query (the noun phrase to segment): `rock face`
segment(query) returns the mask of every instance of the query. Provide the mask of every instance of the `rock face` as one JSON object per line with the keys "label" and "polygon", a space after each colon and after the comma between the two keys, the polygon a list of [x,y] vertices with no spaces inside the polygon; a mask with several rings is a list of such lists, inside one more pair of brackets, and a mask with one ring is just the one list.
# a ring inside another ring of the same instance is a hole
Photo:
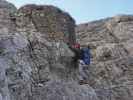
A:
{"label": "rock face", "polygon": [[119,15],[112,18],[105,19],[92,22],[84,24],[79,25],[76,27],[76,31],[78,40],[81,44],[89,45],[91,47],[92,55],[92,60],[91,64],[88,68],[88,75],[89,85],[95,90],[99,100],[132,100],[133,96],[133,79],[132,75],[133,71],[133,55],[132,57],[133,51],[133,44],[132,40],[133,36],[133,29],[132,31],[133,25],[133,16],[129,15]]}
{"label": "rock face", "polygon": [[33,31],[33,27],[32,24],[33,24],[35,29],[42,34],[45,35],[46,38],[51,41],[52,40],[54,39],[55,41],[59,40],[59,39],[64,41],[65,42],[70,42],[70,44],[71,44],[75,43],[76,37],[75,39],[75,34],[73,34],[75,31],[74,32],[75,22],[66,12],[60,11],[62,10],[55,8],[57,7],[49,6],[43,6],[31,5],[27,5],[23,7],[21,7],[18,11],[17,16],[19,21],[17,21],[17,25],[18,25],[21,31],[28,31],[30,33],[31,33],[30,31]]}
{"label": "rock face", "polygon": [[[9,6],[7,2],[2,0],[0,2],[4,3],[0,8],[0,22],[1,20],[0,27],[0,100],[88,100],[86,99],[93,100],[99,100],[93,88],[88,85],[84,85],[82,86],[77,83],[78,77],[78,71],[75,65],[72,61],[74,54],[68,47],[67,43],[72,44],[76,42],[76,37],[74,32],[75,24],[74,20],[66,13],[55,7],[51,6],[45,6],[27,5],[17,10],[8,8]],[[15,6],[9,5],[13,7]]]}
{"label": "rock face", "polygon": [[10,3],[4,0],[0,0],[0,8],[6,9],[4,8],[11,10],[9,11],[16,10],[16,7]]}
{"label": "rock face", "polygon": [[[76,28],[76,36],[74,30],[75,26],[75,22],[71,16],[65,12],[57,8],[52,6],[32,5],[28,5],[24,6],[17,10],[13,5],[9,3],[4,0],[0,0],[0,100],[132,100],[133,96],[133,68],[132,70],[133,62],[133,56],[132,58],[133,50],[133,42],[132,40],[133,36],[132,32],[133,20],[133,16],[122,15],[85,24],[79,25]],[[79,85],[78,83],[79,79],[77,78],[80,76],[78,71],[78,67],[72,60],[74,54],[69,48],[67,44],[74,44],[76,41],[76,37],[79,42],[84,45],[90,45],[92,53],[91,65],[85,71],[88,75],[88,84]]]}

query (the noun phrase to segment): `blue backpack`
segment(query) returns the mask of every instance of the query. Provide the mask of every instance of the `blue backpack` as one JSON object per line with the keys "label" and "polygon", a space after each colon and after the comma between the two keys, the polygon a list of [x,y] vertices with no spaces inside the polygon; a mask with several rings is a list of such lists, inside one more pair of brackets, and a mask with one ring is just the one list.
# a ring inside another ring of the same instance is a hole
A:
{"label": "blue backpack", "polygon": [[88,65],[90,64],[90,49],[88,48],[82,48],[81,51],[81,58],[87,66]]}

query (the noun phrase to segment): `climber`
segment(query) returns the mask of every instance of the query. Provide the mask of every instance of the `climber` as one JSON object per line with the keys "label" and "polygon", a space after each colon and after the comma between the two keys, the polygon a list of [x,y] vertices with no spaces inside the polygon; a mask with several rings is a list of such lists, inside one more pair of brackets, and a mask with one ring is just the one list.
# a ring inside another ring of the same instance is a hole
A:
{"label": "climber", "polygon": [[75,43],[75,44],[71,46],[72,45],[68,44],[69,48],[75,53],[75,56],[73,58],[73,62],[75,62],[75,64],[78,60],[82,60],[83,61],[85,65],[89,65],[90,63],[90,47],[88,46],[89,47],[84,46],[81,50],[80,48],[80,44],[79,43]]}
{"label": "climber", "polygon": [[75,64],[77,63],[80,58],[81,60],[81,55],[80,44],[78,43],[76,43],[73,45],[68,44],[70,49],[73,51],[75,55],[72,59]]}
{"label": "climber", "polygon": [[80,85],[84,84],[88,84],[87,80],[88,78],[88,73],[87,75],[88,71],[87,73],[88,69],[88,65],[90,65],[90,47],[88,46],[89,47],[83,46],[83,48],[81,50],[81,58],[79,60],[79,64],[78,69],[79,67],[78,71],[79,69],[79,83]]}
{"label": "climber", "polygon": [[88,77],[87,72],[88,66],[90,63],[90,49],[88,45],[88,47],[84,46],[82,47],[84,48],[80,49],[80,44],[77,43],[73,45],[68,44],[69,47],[75,54],[74,58],[73,56],[73,61],[76,67],[77,66],[78,67],[79,75],[79,83],[80,85],[84,84],[88,84],[87,79]]}

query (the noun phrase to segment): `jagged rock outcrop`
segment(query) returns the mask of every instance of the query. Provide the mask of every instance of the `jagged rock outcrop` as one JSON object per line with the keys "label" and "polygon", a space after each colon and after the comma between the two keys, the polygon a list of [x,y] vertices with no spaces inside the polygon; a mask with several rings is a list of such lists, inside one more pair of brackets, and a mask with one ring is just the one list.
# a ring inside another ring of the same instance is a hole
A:
{"label": "jagged rock outcrop", "polygon": [[[18,25],[20,30],[18,31],[25,31],[31,33],[30,31],[35,31],[39,32],[44,35],[45,35],[46,38],[51,41],[52,40],[54,39],[55,41],[59,39],[64,41],[65,42],[70,42],[70,44],[71,44],[75,43],[76,37],[75,39],[75,34],[73,34],[74,32],[75,22],[71,16],[67,13],[60,10],[55,7],[51,6],[43,6],[31,5],[27,5],[25,6],[20,8],[16,14],[18,19],[17,24]],[[35,29],[37,30],[32,30]]]}
{"label": "jagged rock outcrop", "polygon": [[4,0],[0,0],[0,24],[1,22],[0,27],[0,35],[6,35],[10,33],[13,33],[15,29],[13,22],[10,20],[10,15],[11,17],[16,10],[17,10],[15,6],[9,3]]}
{"label": "jagged rock outcrop", "polygon": [[114,17],[96,21],[84,24],[79,25],[76,27],[76,31],[78,40],[81,44],[89,45],[91,48],[92,56],[92,60],[91,64],[88,68],[88,80],[90,85],[96,92],[100,100],[132,100],[133,96],[133,79],[132,75],[133,71],[133,55],[132,57],[133,51],[133,46],[132,39],[133,33],[132,29],[133,23],[133,16],[129,15],[119,15]]}
{"label": "jagged rock outcrop", "polygon": [[7,9],[9,9],[9,11],[13,11],[16,10],[16,7],[12,4],[4,0],[0,0],[0,8]]}
{"label": "jagged rock outcrop", "polygon": [[[76,36],[74,30],[75,26],[75,22],[71,16],[65,12],[57,8],[52,6],[34,5],[28,5],[24,6],[17,10],[13,5],[9,3],[4,0],[0,0],[0,100],[132,100],[133,96],[133,68],[132,70],[133,62],[133,56],[132,58],[133,51],[132,30],[133,20],[133,16],[127,15],[121,15],[106,19],[101,20],[79,25],[76,28]],[[72,44],[76,42],[76,37],[79,42],[84,45],[90,45],[91,49],[92,58],[91,65],[85,71],[88,75],[88,84],[80,85],[78,83],[78,78],[79,76],[78,69],[72,61],[74,54],[69,48],[67,44]]]}
{"label": "jagged rock outcrop", "polygon": [[[51,6],[47,6],[27,5],[17,10],[11,9],[5,6],[0,7],[0,22],[1,20],[0,27],[1,25],[0,32],[0,90],[0,100],[82,100],[87,100],[85,99],[94,100],[99,100],[93,88],[87,85],[80,86],[77,82],[78,78],[78,71],[75,65],[72,61],[72,58],[75,54],[68,48],[67,43],[72,44],[76,41],[74,32],[75,24],[74,20],[66,13],[55,7]],[[10,4],[3,0],[0,1],[0,2],[4,2],[4,6]]]}

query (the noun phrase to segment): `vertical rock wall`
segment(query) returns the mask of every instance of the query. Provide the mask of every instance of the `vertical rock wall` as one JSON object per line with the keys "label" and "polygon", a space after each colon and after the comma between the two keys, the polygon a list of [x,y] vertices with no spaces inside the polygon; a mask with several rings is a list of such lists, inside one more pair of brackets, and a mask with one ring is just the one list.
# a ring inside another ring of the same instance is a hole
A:
{"label": "vertical rock wall", "polygon": [[[0,21],[1,21],[0,26],[0,100],[59,100],[87,100],[85,99],[94,100],[98,100],[97,96],[91,87],[87,86],[81,86],[76,82],[77,78],[77,68],[74,68],[72,61],[74,54],[67,45],[67,43],[73,44],[76,40],[74,31],[75,23],[73,19],[66,13],[55,7],[51,6],[47,6],[27,5],[23,7],[16,11],[17,10],[12,9],[13,5],[9,5],[6,1],[2,0],[0,2]],[[3,5],[1,2],[5,2]],[[9,10],[9,6],[11,7]]]}

